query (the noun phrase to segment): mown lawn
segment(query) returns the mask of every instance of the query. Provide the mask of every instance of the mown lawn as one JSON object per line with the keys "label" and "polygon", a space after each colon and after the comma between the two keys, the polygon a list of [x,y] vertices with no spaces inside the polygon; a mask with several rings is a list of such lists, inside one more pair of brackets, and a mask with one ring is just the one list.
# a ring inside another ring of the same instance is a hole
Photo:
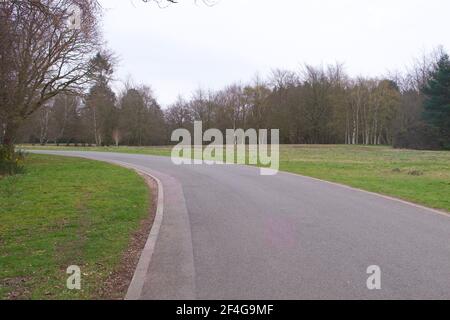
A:
{"label": "mown lawn", "polygon": [[[122,256],[130,241],[131,234],[138,229],[141,220],[147,216],[150,202],[148,189],[143,179],[132,171],[105,163],[81,159],[52,156],[28,155],[25,164],[25,174],[0,178],[0,299],[82,299],[97,298],[104,281],[118,266]],[[77,265],[82,269],[81,290],[67,290],[66,285],[66,268],[71,265]]]}
{"label": "mown lawn", "polygon": [[[450,212],[450,151],[430,151],[400,150],[385,146],[358,146],[336,145],[281,145],[280,150],[280,169],[286,171],[314,177],[400,198],[431,207],[445,210]],[[111,147],[107,148],[97,147],[55,147],[47,146],[42,149],[67,150],[106,151],[169,156],[171,152],[171,147]],[[37,150],[41,147],[33,147]]]}

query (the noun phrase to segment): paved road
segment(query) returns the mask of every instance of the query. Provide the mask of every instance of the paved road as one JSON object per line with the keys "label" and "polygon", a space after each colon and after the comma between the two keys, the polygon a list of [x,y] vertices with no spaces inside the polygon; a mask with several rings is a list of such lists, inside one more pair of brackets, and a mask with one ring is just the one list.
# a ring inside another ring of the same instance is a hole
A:
{"label": "paved road", "polygon": [[[120,161],[142,169],[158,177],[162,182],[164,189],[164,217],[141,297],[143,299],[413,299],[450,299],[450,218],[426,209],[356,190],[304,177],[281,173],[276,176],[260,176],[257,168],[231,165],[172,165],[170,158],[138,155],[86,152],[57,152],[59,154],[111,161]],[[382,270],[381,290],[368,290],[366,268],[371,265],[378,265]]]}

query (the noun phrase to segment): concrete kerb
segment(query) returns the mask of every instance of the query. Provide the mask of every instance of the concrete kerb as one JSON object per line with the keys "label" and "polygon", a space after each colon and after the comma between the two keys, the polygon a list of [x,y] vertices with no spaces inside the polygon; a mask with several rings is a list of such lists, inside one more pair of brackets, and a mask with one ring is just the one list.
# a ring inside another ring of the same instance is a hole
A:
{"label": "concrete kerb", "polygon": [[153,175],[149,173],[119,161],[110,161],[110,162],[133,170],[152,179],[157,182],[158,190],[157,207],[155,216],[151,230],[146,242],[144,249],[143,249],[132,279],[128,288],[125,300],[139,300],[141,297],[143,288],[149,267],[159,234],[163,219],[164,209],[164,193],[161,181]]}

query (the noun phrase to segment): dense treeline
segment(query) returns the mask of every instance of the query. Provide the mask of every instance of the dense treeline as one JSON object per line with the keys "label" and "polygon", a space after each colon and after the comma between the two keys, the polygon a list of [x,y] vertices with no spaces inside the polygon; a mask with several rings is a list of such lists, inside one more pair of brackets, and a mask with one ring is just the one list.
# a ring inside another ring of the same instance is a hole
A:
{"label": "dense treeline", "polygon": [[[404,74],[397,73],[382,78],[350,77],[344,72],[343,66],[338,64],[325,67],[315,67],[307,65],[299,72],[276,70],[265,80],[257,78],[247,85],[234,84],[218,91],[197,90],[188,101],[180,96],[175,103],[163,111],[156,101],[150,87],[127,84],[117,97],[109,85],[113,69],[109,54],[101,53],[91,62],[95,67],[91,75],[93,83],[85,96],[60,95],[34,115],[22,129],[22,141],[36,143],[72,143],[106,145],[168,145],[171,131],[178,128],[192,129],[194,120],[202,120],[204,129],[215,128],[222,130],[240,128],[280,128],[280,142],[290,144],[360,144],[373,145],[386,144],[402,147],[425,149],[441,148],[449,144],[445,131],[440,132],[430,119],[436,119],[436,112],[432,114],[426,110],[427,100],[433,93],[428,87],[438,69],[445,69],[442,61],[447,57],[441,49],[431,54],[425,56]],[[448,113],[437,117],[441,120],[448,119]]]}

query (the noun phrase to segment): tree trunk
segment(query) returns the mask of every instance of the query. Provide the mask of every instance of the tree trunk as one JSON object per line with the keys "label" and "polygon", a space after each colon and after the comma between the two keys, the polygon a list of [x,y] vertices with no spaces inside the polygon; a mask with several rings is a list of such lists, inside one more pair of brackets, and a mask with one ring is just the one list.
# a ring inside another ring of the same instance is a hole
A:
{"label": "tree trunk", "polygon": [[93,119],[94,131],[94,135],[96,146],[99,146],[100,141],[99,140],[98,128],[97,123],[96,111],[96,107],[93,107]]}
{"label": "tree trunk", "polygon": [[14,123],[7,123],[5,129],[3,138],[1,146],[3,147],[6,152],[4,152],[4,156],[6,156],[6,159],[12,159],[14,154],[14,143],[15,141],[18,128],[18,125]]}
{"label": "tree trunk", "polygon": [[49,115],[49,111],[48,107],[44,107],[41,111],[40,126],[40,143],[41,145],[45,145],[47,143],[48,137],[48,131]]}

